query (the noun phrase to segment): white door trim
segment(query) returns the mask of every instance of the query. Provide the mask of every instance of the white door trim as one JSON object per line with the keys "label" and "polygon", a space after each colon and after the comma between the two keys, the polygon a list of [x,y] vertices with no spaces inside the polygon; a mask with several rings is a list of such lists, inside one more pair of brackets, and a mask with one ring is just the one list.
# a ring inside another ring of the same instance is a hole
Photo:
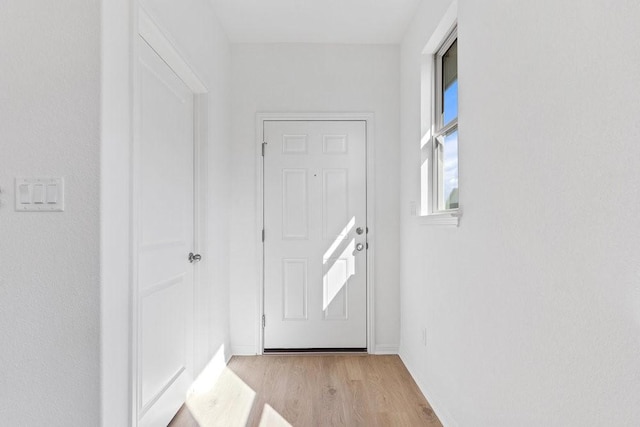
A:
{"label": "white door trim", "polygon": [[140,7],[138,13],[138,33],[184,82],[194,94],[202,94],[208,92],[207,88],[167,37],[158,25],[144,9]]}
{"label": "white door trim", "polygon": [[262,249],[258,251],[258,286],[257,299],[258,315],[256,325],[256,354],[263,354],[264,344],[264,337],[262,323],[262,317],[264,313],[264,246],[262,240],[262,231],[264,227],[264,193],[262,145],[264,141],[264,121],[275,121],[299,120],[308,121],[366,121],[366,149],[367,225],[370,230],[368,237],[366,290],[367,294],[367,352],[372,355],[375,351],[374,274],[375,232],[375,176],[374,163],[375,157],[374,146],[374,114],[366,112],[318,113],[270,113],[258,112],[256,116],[256,178],[257,209],[256,214],[257,222],[256,245]]}
{"label": "white door trim", "polygon": [[138,351],[137,333],[138,323],[138,283],[136,273],[138,266],[137,252],[138,238],[138,229],[137,225],[140,215],[136,201],[141,193],[137,187],[139,168],[139,155],[140,141],[136,125],[141,121],[137,114],[139,102],[136,87],[140,73],[138,61],[140,50],[137,42],[147,43],[176,74],[194,94],[194,235],[194,251],[203,255],[203,261],[194,265],[194,355],[192,363],[195,377],[203,363],[201,355],[209,349],[199,348],[197,329],[200,320],[206,313],[201,312],[202,308],[200,303],[206,265],[206,229],[207,161],[206,150],[208,138],[208,90],[182,55],[151,16],[135,1],[133,8],[133,37],[131,49],[132,55],[132,119],[133,135],[132,139],[131,178],[130,250],[131,256],[130,281],[131,285],[129,298],[131,302],[130,335],[130,413],[132,426],[138,426],[138,383],[140,376],[137,365]]}

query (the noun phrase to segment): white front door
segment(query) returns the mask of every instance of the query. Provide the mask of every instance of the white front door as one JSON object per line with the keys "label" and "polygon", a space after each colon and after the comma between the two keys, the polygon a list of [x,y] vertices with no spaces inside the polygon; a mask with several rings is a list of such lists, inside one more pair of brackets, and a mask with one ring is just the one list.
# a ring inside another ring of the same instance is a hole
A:
{"label": "white front door", "polygon": [[367,345],[366,262],[366,121],[264,121],[265,148],[264,165],[264,311],[265,315],[264,350],[305,349],[365,349]]}
{"label": "white front door", "polygon": [[140,38],[138,77],[136,84],[136,147],[134,155],[134,176],[135,180],[134,201],[134,242],[136,295],[134,340],[135,344],[135,410],[138,426],[166,426],[184,401],[188,388],[193,381],[193,295],[194,281],[193,266],[187,258],[194,247],[194,95],[174,71]]}

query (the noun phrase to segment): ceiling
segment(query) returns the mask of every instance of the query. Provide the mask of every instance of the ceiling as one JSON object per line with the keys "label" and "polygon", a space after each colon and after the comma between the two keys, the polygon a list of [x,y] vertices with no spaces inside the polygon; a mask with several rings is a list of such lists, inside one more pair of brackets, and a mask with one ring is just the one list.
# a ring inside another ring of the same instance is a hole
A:
{"label": "ceiling", "polygon": [[232,43],[342,43],[365,44],[395,44],[400,42],[421,0],[211,0],[217,13],[218,18]]}

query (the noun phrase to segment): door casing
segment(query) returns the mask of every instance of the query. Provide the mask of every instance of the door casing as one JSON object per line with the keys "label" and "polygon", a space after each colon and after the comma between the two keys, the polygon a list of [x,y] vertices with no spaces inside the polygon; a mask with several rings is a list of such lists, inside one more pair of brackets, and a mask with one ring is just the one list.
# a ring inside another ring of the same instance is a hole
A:
{"label": "door casing", "polygon": [[264,332],[262,322],[264,311],[264,247],[262,239],[262,231],[264,227],[264,167],[262,152],[262,145],[264,141],[264,122],[269,121],[364,121],[366,125],[366,192],[367,224],[369,228],[367,258],[366,286],[367,300],[367,352],[373,355],[375,347],[374,279],[375,241],[376,234],[375,225],[375,172],[374,163],[375,157],[374,146],[374,114],[369,112],[337,113],[324,112],[316,113],[268,113],[258,112],[256,116],[256,178],[257,210],[256,215],[257,221],[256,246],[262,249],[257,251],[258,278],[257,304],[258,309],[256,327],[256,354],[263,355],[264,347]]}

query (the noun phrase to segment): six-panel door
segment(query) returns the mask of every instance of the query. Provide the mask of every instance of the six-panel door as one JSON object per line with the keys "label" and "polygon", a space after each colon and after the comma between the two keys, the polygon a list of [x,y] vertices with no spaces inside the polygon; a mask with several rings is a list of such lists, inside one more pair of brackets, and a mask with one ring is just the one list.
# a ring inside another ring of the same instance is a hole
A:
{"label": "six-panel door", "polygon": [[264,160],[264,217],[265,231],[264,254],[264,304],[265,314],[264,349],[341,348],[366,349],[366,121],[264,121],[264,135],[267,142]]}

